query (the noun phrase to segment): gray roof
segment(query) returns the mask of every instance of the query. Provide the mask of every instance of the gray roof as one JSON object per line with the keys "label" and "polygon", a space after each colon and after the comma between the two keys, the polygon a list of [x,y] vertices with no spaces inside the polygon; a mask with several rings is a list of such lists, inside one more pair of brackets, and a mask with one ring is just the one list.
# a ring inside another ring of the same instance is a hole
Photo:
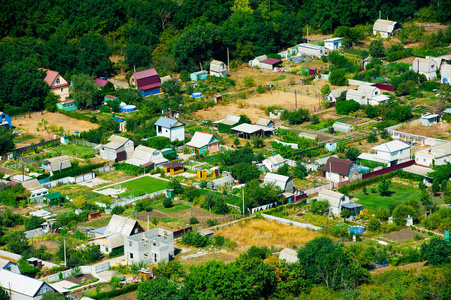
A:
{"label": "gray roof", "polygon": [[26,181],[22,183],[22,185],[26,190],[30,191],[39,190],[37,189],[42,189],[43,187],[38,181],[37,179],[33,179]]}
{"label": "gray roof", "polygon": [[274,183],[275,185],[280,187],[282,190],[283,191],[285,190],[287,182],[290,180],[290,177],[272,173],[267,173],[264,179],[264,184],[270,183]]}
{"label": "gray roof", "polygon": [[[433,59],[419,58],[415,58],[412,64],[412,67],[413,71],[418,72],[418,71],[421,72],[429,73],[430,69],[430,65],[434,62],[435,64],[435,60]],[[435,71],[434,69],[433,71]]]}
{"label": "gray roof", "polygon": [[221,65],[225,64],[224,63],[224,62],[216,60],[213,60],[210,64],[210,70],[211,70],[215,71],[220,72],[222,68],[221,69]]}
{"label": "gray roof", "polygon": [[342,87],[340,88],[339,88],[331,90],[329,94],[331,94],[336,98],[340,97],[342,92],[347,91],[351,88],[347,87]]}
{"label": "gray roof", "polygon": [[33,299],[44,284],[50,289],[55,290],[49,285],[41,280],[36,279],[20,274],[15,273],[7,270],[2,269],[0,272],[0,285],[5,288],[10,289],[15,292],[29,297]]}
{"label": "gray roof", "polygon": [[276,165],[281,163],[285,163],[286,161],[280,154],[276,154],[276,155],[269,157],[266,159],[265,160],[269,161],[272,165]]}
{"label": "gray roof", "polygon": [[242,124],[241,124],[232,128],[231,129],[235,131],[243,132],[249,134],[255,133],[262,130],[260,126],[244,123]]}
{"label": "gray roof", "polygon": [[256,125],[267,126],[269,126],[270,123],[275,123],[271,120],[265,119],[264,118],[260,118],[256,123]]}
{"label": "gray roof", "polygon": [[329,156],[322,158],[317,159],[313,162],[316,164],[320,166],[324,166],[327,162],[327,161],[330,157],[334,157],[338,158],[338,156],[336,155],[331,155],[333,156]]}
{"label": "gray roof", "polygon": [[106,228],[104,234],[105,236],[112,235],[117,233],[121,233],[125,236],[130,236],[135,225],[139,225],[139,223],[135,220],[117,215],[113,215]]}
{"label": "gray roof", "polygon": [[12,262],[6,259],[0,258],[0,269],[6,268],[4,267],[6,266],[10,263],[12,263]]}
{"label": "gray roof", "polygon": [[339,199],[341,199],[344,195],[344,194],[337,192],[325,189],[319,192],[319,195],[323,195],[334,198]]}
{"label": "gray roof", "polygon": [[191,141],[186,144],[188,146],[189,146],[196,148],[200,148],[209,145],[210,141],[216,137],[212,134],[198,131],[196,131],[191,140]]}
{"label": "gray roof", "polygon": [[[447,113],[451,114],[451,108],[446,108],[443,112],[443,113]],[[451,66],[450,64],[450,68],[451,70]]]}
{"label": "gray roof", "polygon": [[387,142],[374,147],[372,149],[377,151],[388,152],[392,153],[393,152],[401,150],[407,149],[411,146],[410,145],[401,141],[397,140],[392,140],[394,141]]}
{"label": "gray roof", "polygon": [[349,209],[359,208],[364,206],[363,205],[352,202],[348,203],[341,204],[343,205],[341,206]]}
{"label": "gray roof", "polygon": [[258,56],[253,59],[258,61],[259,61],[259,62],[267,59],[268,57],[265,55],[260,55],[262,56]]}
{"label": "gray roof", "polygon": [[423,154],[423,155],[427,154],[435,158],[438,158],[451,155],[451,143],[443,143],[445,144],[436,145],[426,148],[415,151],[415,155],[419,154]]}
{"label": "gray roof", "polygon": [[221,123],[226,125],[230,125],[231,126],[239,122],[240,120],[240,116],[233,115],[229,114],[227,114],[225,119],[218,121],[214,122],[214,124]]}
{"label": "gray roof", "polygon": [[130,140],[129,139],[124,137],[121,137],[116,135],[112,135],[108,140],[109,140],[109,143],[105,144],[104,147],[107,148],[113,149],[117,149],[121,147],[126,143]]}
{"label": "gray roof", "polygon": [[417,165],[413,165],[405,168],[403,168],[403,171],[410,173],[427,177],[427,174],[433,172],[434,170],[430,168]]}
{"label": "gray roof", "polygon": [[65,155],[61,156],[60,156],[47,159],[47,161],[51,163],[60,162],[67,160],[69,160],[70,163],[70,157]]}
{"label": "gray roof", "polygon": [[285,248],[280,252],[279,257],[279,259],[284,260],[285,260],[290,263],[293,263],[298,261],[297,253],[296,250],[289,248]]}
{"label": "gray roof", "polygon": [[166,128],[170,128],[177,127],[185,125],[184,124],[177,120],[165,117],[160,117],[155,124],[156,126],[160,126]]}
{"label": "gray roof", "polygon": [[394,31],[395,26],[397,22],[396,22],[389,20],[388,20],[379,19],[375,21],[373,28],[374,31],[388,32],[390,33]]}
{"label": "gray roof", "polygon": [[36,228],[38,229],[28,230],[30,231],[25,231],[25,235],[27,239],[30,239],[36,237],[45,235],[45,233],[43,229],[41,228]]}

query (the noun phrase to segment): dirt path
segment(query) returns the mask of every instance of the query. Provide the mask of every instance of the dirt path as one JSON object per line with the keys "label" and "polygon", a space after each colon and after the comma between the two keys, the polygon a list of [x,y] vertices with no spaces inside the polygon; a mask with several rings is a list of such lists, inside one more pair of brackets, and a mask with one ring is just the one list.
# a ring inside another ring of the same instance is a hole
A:
{"label": "dirt path", "polygon": [[420,270],[428,267],[428,263],[426,262],[415,262],[417,263],[412,263],[400,266],[391,266],[383,268],[381,268],[370,271],[372,275],[376,275],[379,274],[392,270],[396,269],[399,270],[405,270],[413,268],[415,268],[417,272],[420,272]]}
{"label": "dirt path", "polygon": [[113,78],[109,78],[111,79],[108,79],[111,83],[121,88],[125,88],[125,89],[129,88],[129,86],[127,82]]}

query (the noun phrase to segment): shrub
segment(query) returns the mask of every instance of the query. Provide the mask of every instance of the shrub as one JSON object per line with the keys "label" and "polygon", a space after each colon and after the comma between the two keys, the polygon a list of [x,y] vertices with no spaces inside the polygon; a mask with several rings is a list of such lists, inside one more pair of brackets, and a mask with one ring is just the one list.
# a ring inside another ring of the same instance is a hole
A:
{"label": "shrub", "polygon": [[118,215],[122,214],[125,210],[123,206],[118,205],[116,206],[112,209],[112,214],[114,214]]}
{"label": "shrub", "polygon": [[208,243],[208,239],[207,237],[202,235],[198,232],[189,232],[182,236],[182,243],[188,246],[201,247],[203,247],[207,245]]}
{"label": "shrub", "polygon": [[345,78],[346,70],[344,69],[337,69],[332,71],[329,78],[329,82],[333,85],[338,86],[344,86],[348,85],[348,81],[346,77]]}
{"label": "shrub", "polygon": [[255,82],[255,81],[252,76],[246,76],[244,79],[244,83],[246,87],[251,88],[249,87],[254,87],[256,85]]}
{"label": "shrub", "polygon": [[163,205],[165,208],[169,208],[173,206],[173,203],[171,199],[169,198],[167,198],[163,200]]}
{"label": "shrub", "polygon": [[258,94],[262,94],[266,92],[266,88],[264,86],[260,85],[256,88],[258,89],[256,90]]}
{"label": "shrub", "polygon": [[190,220],[190,224],[198,224],[199,222],[197,218],[195,217],[191,217]]}
{"label": "shrub", "polygon": [[118,296],[129,293],[136,290],[137,289],[139,285],[137,284],[129,284],[131,285],[126,285],[126,286],[122,288],[117,290],[113,290],[106,292],[105,292],[90,296],[92,298],[96,300],[104,300],[111,299]]}
{"label": "shrub", "polygon": [[218,223],[218,221],[214,219],[208,219],[206,222],[208,226],[212,227],[213,226],[217,225]]}

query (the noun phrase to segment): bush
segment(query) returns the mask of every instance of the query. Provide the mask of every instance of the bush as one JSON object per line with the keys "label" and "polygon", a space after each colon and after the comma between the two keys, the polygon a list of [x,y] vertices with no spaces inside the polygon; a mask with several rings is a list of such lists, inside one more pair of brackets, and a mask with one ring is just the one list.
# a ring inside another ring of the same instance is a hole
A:
{"label": "bush", "polygon": [[346,70],[344,69],[337,69],[332,71],[329,78],[329,82],[333,85],[338,86],[344,86],[348,85],[348,81],[346,77],[345,78]]}
{"label": "bush", "polygon": [[355,112],[359,110],[360,106],[361,105],[357,102],[353,100],[346,100],[344,101],[338,101],[335,106],[337,114],[342,115],[347,115],[353,112]]}
{"label": "bush", "polygon": [[218,223],[218,221],[214,219],[208,219],[206,222],[208,226],[212,227],[213,226],[217,225]]}
{"label": "bush", "polygon": [[182,236],[182,243],[188,246],[201,247],[203,247],[207,245],[208,243],[208,239],[207,237],[202,235],[198,232],[189,232]]}
{"label": "bush", "polygon": [[112,166],[117,170],[123,172],[128,175],[133,176],[135,176],[143,173],[144,169],[141,167],[129,164],[123,163],[116,163]]}
{"label": "bush", "polygon": [[258,89],[256,90],[258,94],[262,94],[266,92],[266,88],[264,86],[260,85],[256,88]]}
{"label": "bush", "polygon": [[112,290],[107,292],[103,292],[95,295],[89,296],[92,298],[96,300],[105,300],[114,298],[124,294],[127,294],[134,291],[138,289],[139,284],[130,284],[120,289]]}
{"label": "bush", "polygon": [[165,208],[169,208],[173,206],[173,203],[171,199],[169,198],[167,198],[163,200],[163,205]]}
{"label": "bush", "polygon": [[73,177],[89,173],[93,170],[104,166],[107,163],[99,163],[97,164],[91,164],[83,166],[73,165],[70,168],[59,171],[54,172],[54,173],[51,179],[54,180],[60,179],[66,177]]}
{"label": "bush", "polygon": [[191,217],[190,219],[190,223],[191,225],[196,224],[200,223],[199,222],[197,218],[195,217]]}
{"label": "bush", "polygon": [[255,82],[255,81],[252,76],[247,76],[245,77],[244,78],[244,83],[246,87],[251,88],[249,87],[254,87],[256,85]]}
{"label": "bush", "polygon": [[112,214],[114,214],[118,215],[122,214],[125,210],[123,206],[118,205],[116,206],[112,209]]}

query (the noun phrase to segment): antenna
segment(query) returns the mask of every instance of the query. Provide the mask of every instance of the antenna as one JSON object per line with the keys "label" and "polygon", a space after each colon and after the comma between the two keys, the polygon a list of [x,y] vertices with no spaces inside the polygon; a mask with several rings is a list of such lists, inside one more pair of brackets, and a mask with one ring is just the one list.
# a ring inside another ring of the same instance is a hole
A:
{"label": "antenna", "polygon": [[379,10],[379,19],[381,19],[381,10]]}

